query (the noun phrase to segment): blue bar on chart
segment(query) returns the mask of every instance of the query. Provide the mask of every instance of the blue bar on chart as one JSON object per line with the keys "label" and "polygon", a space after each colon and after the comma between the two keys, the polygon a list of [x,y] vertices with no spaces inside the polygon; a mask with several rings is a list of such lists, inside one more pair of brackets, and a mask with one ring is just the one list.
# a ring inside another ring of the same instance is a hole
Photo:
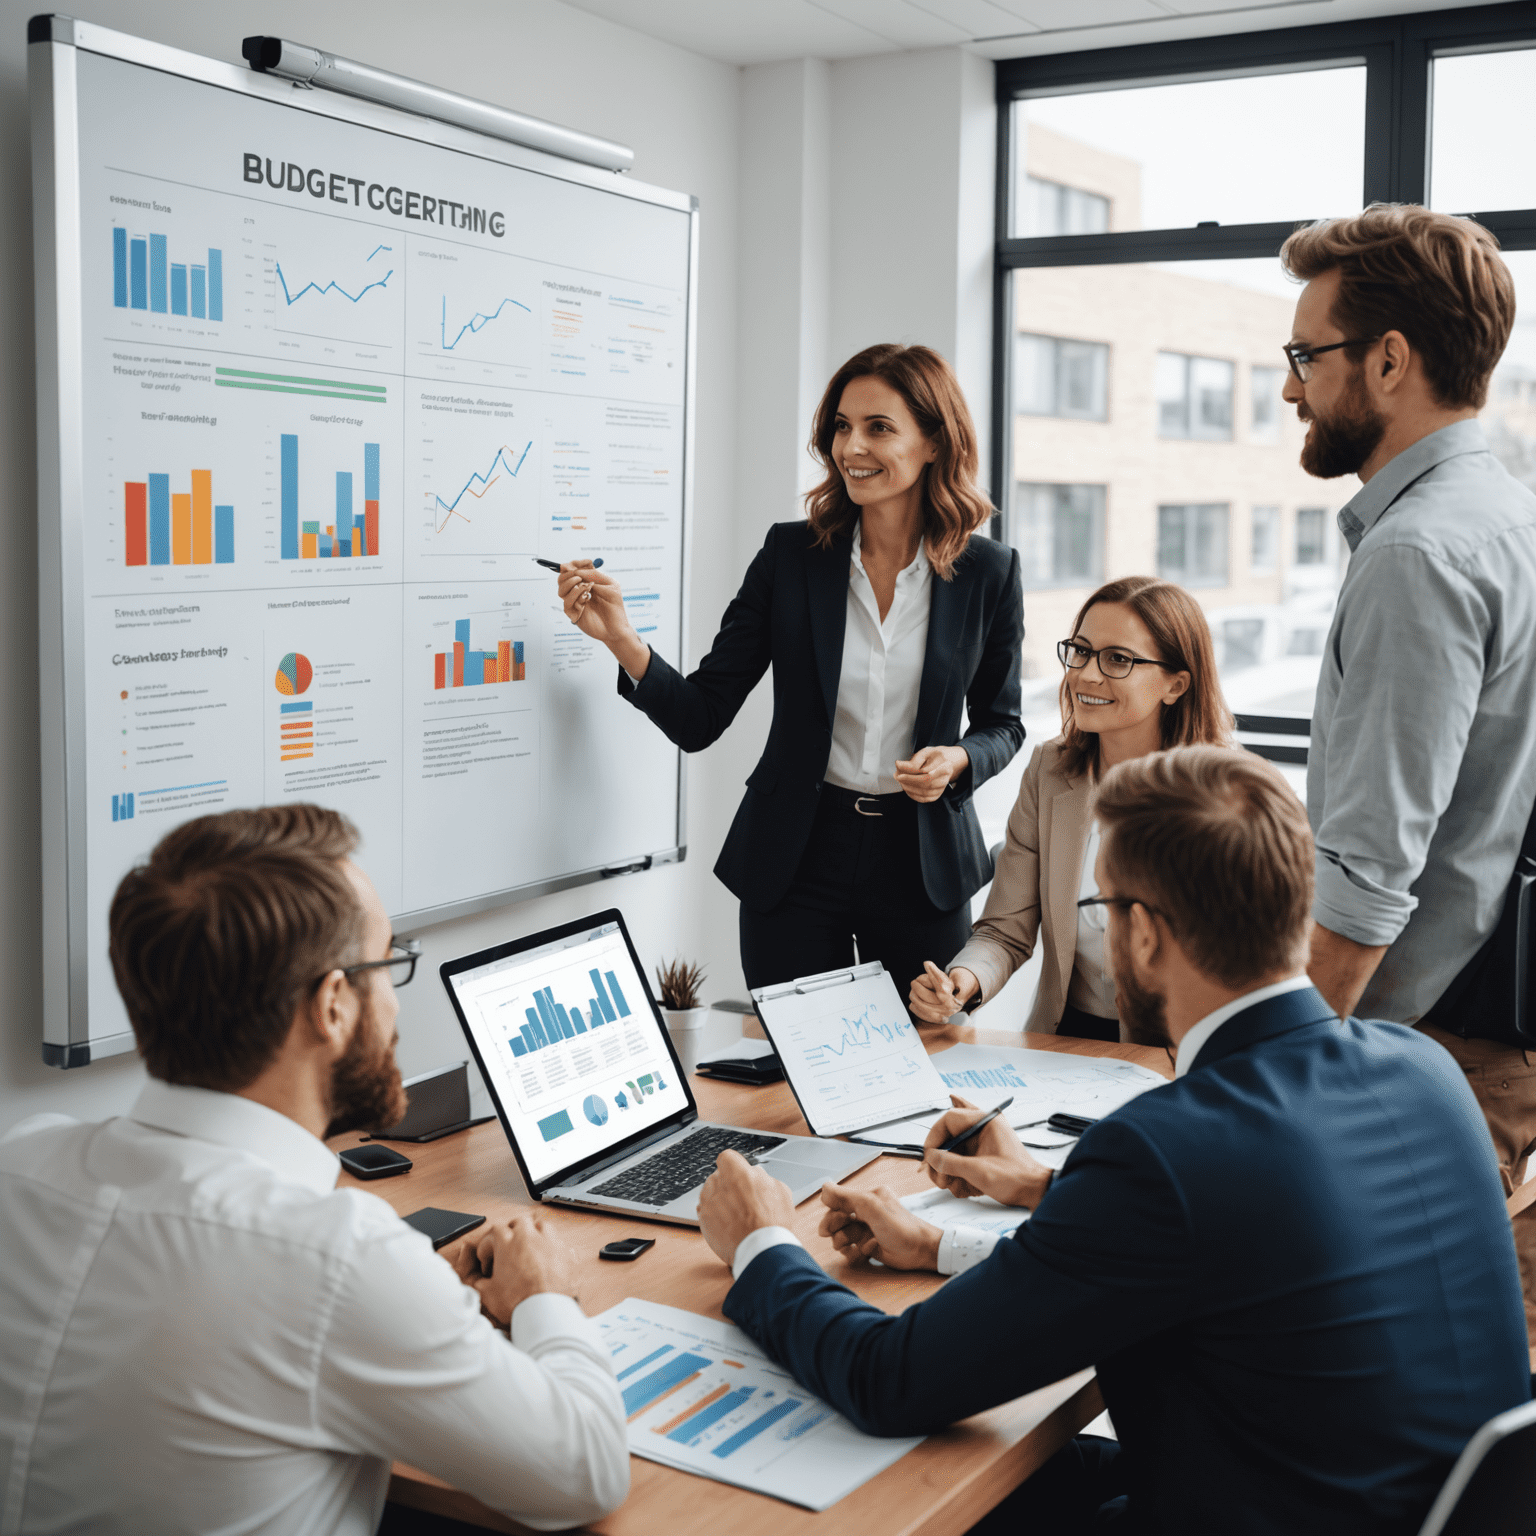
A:
{"label": "blue bar on chart", "polygon": [[335,552],[338,556],[351,556],[354,552],[354,544],[352,514],[352,474],[348,471],[337,471],[336,475]]}
{"label": "blue bar on chart", "polygon": [[232,505],[215,505],[214,510],[214,563],[233,563],[235,558],[234,551],[234,509]]}
{"label": "blue bar on chart", "polygon": [[670,1350],[673,1346],[663,1345],[638,1362],[627,1367],[617,1373],[616,1379],[621,1382],[627,1377],[655,1361]]}
{"label": "blue bar on chart", "polygon": [[986,1089],[1006,1087],[1020,1088],[1029,1086],[1025,1080],[1010,1063],[995,1068],[968,1069],[957,1073],[941,1074],[947,1088],[953,1091],[963,1091],[967,1089]]}
{"label": "blue bar on chart", "polygon": [[591,1000],[589,1015],[584,1015],[581,1008],[574,1006],[567,1007],[556,1000],[551,988],[545,987],[533,993],[534,1006],[525,1009],[527,1024],[520,1027],[519,1036],[509,1038],[508,1043],[515,1057],[531,1054],[549,1045],[572,1039],[609,1021],[614,1016],[611,1012],[605,1015],[597,1000]]}
{"label": "blue bar on chart", "polygon": [[601,1010],[602,1016],[605,1022],[613,1022],[617,1016],[616,1011],[609,999],[602,980],[598,970],[594,968],[588,972],[593,985],[595,999]]}
{"label": "blue bar on chart", "polygon": [[148,249],[146,240],[141,238],[130,241],[130,306],[135,309],[143,310],[148,308]]}
{"label": "blue bar on chart", "polygon": [[206,318],[206,305],[207,291],[206,268],[197,264],[191,264],[189,268],[190,278],[190,310],[193,318]]}
{"label": "blue bar on chart", "polygon": [[739,1407],[753,1395],[755,1388],[749,1386],[725,1394],[693,1414],[667,1434],[667,1438],[685,1444],[694,1445],[711,1426]]}
{"label": "blue bar on chart", "polygon": [[745,1426],[712,1450],[711,1454],[720,1459],[728,1458],[774,1424],[791,1414],[802,1405],[800,1400],[786,1398],[755,1420]]}
{"label": "blue bar on chart", "polygon": [[128,308],[129,300],[128,254],[127,231],[119,226],[113,229],[113,263],[114,307]]}
{"label": "blue bar on chart", "polygon": [[149,564],[154,565],[167,565],[171,563],[171,506],[168,474],[151,473],[147,476],[149,512]]}
{"label": "blue bar on chart", "polygon": [[183,316],[188,315],[188,286],[186,265],[174,263],[170,267],[170,309],[172,314]]}
{"label": "blue bar on chart", "polygon": [[298,439],[296,434],[282,434],[281,439],[281,488],[280,559],[299,559],[298,500]]}
{"label": "blue bar on chart", "polygon": [[628,1017],[630,1012],[614,972],[608,970],[605,975],[611,995],[616,1006],[620,1017]]}
{"label": "blue bar on chart", "polygon": [[112,799],[112,822],[134,819],[134,792],[129,792],[124,794],[113,794]]}
{"label": "blue bar on chart", "polygon": [[625,1418],[632,1416],[660,1398],[664,1393],[700,1372],[709,1362],[705,1356],[688,1353],[681,1353],[650,1374],[642,1378],[623,1392]]}
{"label": "blue bar on chart", "polygon": [[211,248],[207,252],[208,306],[207,318],[211,321],[222,322],[223,318],[222,293],[222,251]]}
{"label": "blue bar on chart", "polygon": [[152,233],[149,237],[149,295],[151,312],[166,313],[168,309],[168,254],[166,236]]}

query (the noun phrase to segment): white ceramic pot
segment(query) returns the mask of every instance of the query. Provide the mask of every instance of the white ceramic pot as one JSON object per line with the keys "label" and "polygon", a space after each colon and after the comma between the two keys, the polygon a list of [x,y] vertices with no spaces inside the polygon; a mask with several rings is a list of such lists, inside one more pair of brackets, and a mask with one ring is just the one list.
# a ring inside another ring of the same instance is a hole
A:
{"label": "white ceramic pot", "polygon": [[668,1032],[684,1072],[690,1076],[695,1072],[700,1054],[704,1026],[710,1011],[706,1006],[686,1010],[662,1009]]}

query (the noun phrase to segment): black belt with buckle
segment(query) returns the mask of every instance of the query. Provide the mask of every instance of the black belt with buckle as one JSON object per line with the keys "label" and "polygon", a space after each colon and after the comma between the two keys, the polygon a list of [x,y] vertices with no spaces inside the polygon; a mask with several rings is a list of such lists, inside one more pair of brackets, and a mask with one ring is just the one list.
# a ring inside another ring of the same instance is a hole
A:
{"label": "black belt with buckle", "polygon": [[840,810],[849,811],[868,817],[880,817],[888,813],[892,813],[914,804],[904,792],[878,795],[857,792],[825,781],[822,786],[822,799]]}

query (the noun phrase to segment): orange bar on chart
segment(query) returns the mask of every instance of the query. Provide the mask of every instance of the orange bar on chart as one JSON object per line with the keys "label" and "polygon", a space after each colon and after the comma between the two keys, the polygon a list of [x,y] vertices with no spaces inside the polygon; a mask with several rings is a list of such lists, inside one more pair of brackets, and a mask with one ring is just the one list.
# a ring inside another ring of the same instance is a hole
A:
{"label": "orange bar on chart", "polygon": [[354,523],[351,533],[351,552],[353,556],[358,556],[364,553],[363,540],[363,529]]}
{"label": "orange bar on chart", "polygon": [[512,681],[511,642],[506,640],[498,641],[497,668],[495,681],[502,682]]}
{"label": "orange bar on chart", "polygon": [[727,1394],[731,1389],[731,1383],[722,1383],[711,1392],[662,1425],[656,1427],[650,1432],[659,1436],[666,1436],[691,1417],[705,1409]]}
{"label": "orange bar on chart", "polygon": [[304,532],[301,537],[301,557],[307,559],[313,559],[318,557],[318,537],[316,533]]}
{"label": "orange bar on chart", "polygon": [[464,674],[465,646],[463,642],[455,640],[454,644],[453,657],[453,674],[452,687],[462,687],[465,683]]}
{"label": "orange bar on chart", "polygon": [[190,494],[173,494],[171,498],[172,504],[172,563],[178,565],[190,564],[192,560],[192,498]]}
{"label": "orange bar on chart", "polygon": [[379,552],[378,543],[378,510],[379,504],[377,500],[366,500],[365,506],[366,553],[371,556],[377,556]]}
{"label": "orange bar on chart", "polygon": [[488,684],[493,684],[498,681],[498,664],[496,658],[484,656],[482,667],[482,682]]}
{"label": "orange bar on chart", "polygon": [[192,564],[213,564],[213,509],[210,470],[191,470]]}
{"label": "orange bar on chart", "polygon": [[446,685],[446,659],[444,653],[436,653],[434,657],[434,690],[443,690]]}

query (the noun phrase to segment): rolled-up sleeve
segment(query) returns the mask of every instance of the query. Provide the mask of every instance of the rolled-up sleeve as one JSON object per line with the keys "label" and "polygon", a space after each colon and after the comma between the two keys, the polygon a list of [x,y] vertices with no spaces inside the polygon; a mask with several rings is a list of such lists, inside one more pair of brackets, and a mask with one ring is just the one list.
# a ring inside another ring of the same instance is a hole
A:
{"label": "rolled-up sleeve", "polygon": [[1316,825],[1315,921],[1363,946],[1391,945],[1419,903],[1412,890],[1456,785],[1483,683],[1490,615],[1476,585],[1449,563],[1415,547],[1391,544],[1358,557],[1324,666],[1336,668],[1336,698],[1314,741],[1314,773],[1320,756],[1326,790]]}

